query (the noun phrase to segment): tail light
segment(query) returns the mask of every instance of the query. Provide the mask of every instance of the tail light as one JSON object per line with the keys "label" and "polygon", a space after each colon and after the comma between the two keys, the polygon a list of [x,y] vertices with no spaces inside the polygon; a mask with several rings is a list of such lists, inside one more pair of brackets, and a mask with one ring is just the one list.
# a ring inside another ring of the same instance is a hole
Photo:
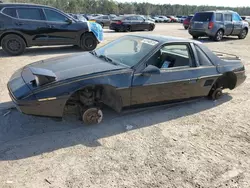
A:
{"label": "tail light", "polygon": [[117,21],[116,24],[122,24],[122,21]]}
{"label": "tail light", "polygon": [[209,22],[208,29],[212,29],[214,26],[214,22]]}

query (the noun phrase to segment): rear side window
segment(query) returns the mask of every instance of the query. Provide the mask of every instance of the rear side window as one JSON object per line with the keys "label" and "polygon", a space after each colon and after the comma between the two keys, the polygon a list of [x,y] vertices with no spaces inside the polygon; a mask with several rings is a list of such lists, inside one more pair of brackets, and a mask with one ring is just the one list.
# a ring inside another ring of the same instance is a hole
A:
{"label": "rear side window", "polygon": [[221,13],[216,13],[216,21],[223,21],[223,14]]}
{"label": "rear side window", "polygon": [[17,18],[17,13],[15,8],[5,8],[3,11],[3,13],[7,15],[12,17]]}
{"label": "rear side window", "polygon": [[232,19],[232,14],[225,14],[224,17],[225,22],[226,21],[230,21],[231,23]]}
{"label": "rear side window", "polygon": [[47,21],[56,22],[66,22],[67,18],[63,15],[55,11],[47,9],[44,10],[46,15]]}
{"label": "rear side window", "polygon": [[139,16],[138,15],[137,20],[142,21],[143,21],[145,20],[141,17]]}
{"label": "rear side window", "polygon": [[211,21],[213,13],[211,12],[203,12],[199,13],[196,13],[192,20],[194,21],[207,22]]}
{"label": "rear side window", "polygon": [[44,20],[44,19],[42,15],[41,9],[35,8],[18,8],[17,10],[19,18],[22,19],[38,20]]}
{"label": "rear side window", "polygon": [[199,47],[195,45],[196,50],[199,61],[200,66],[212,66],[212,63],[211,62],[205,54]]}
{"label": "rear side window", "polygon": [[109,17],[107,16],[103,16],[102,19],[109,19]]}

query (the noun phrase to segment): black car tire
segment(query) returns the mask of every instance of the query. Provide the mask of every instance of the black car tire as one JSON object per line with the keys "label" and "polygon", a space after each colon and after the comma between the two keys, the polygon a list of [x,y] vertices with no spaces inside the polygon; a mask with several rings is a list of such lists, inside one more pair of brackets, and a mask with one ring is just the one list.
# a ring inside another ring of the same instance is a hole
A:
{"label": "black car tire", "polygon": [[245,39],[248,33],[247,29],[243,29],[238,37],[240,39]]}
{"label": "black car tire", "polygon": [[2,49],[9,55],[15,56],[23,54],[26,48],[26,44],[24,40],[24,39],[17,35],[13,34],[9,34],[4,37],[1,42]]}
{"label": "black car tire", "polygon": [[200,36],[192,35],[193,39],[198,39],[199,37]]}
{"label": "black car tire", "polygon": [[127,32],[131,32],[132,31],[131,26],[127,26],[126,30]]}
{"label": "black car tire", "polygon": [[184,29],[187,30],[188,28],[188,26],[184,26]]}
{"label": "black car tire", "polygon": [[155,27],[154,25],[150,25],[148,30],[151,31],[153,31]]}
{"label": "black car tire", "polygon": [[81,37],[80,46],[83,50],[87,51],[91,51],[95,49],[97,46],[98,42],[95,36],[91,33],[86,33],[88,34],[85,34]]}
{"label": "black car tire", "polygon": [[221,30],[218,30],[214,37],[214,41],[221,41],[223,38],[224,33],[223,30],[219,29]]}

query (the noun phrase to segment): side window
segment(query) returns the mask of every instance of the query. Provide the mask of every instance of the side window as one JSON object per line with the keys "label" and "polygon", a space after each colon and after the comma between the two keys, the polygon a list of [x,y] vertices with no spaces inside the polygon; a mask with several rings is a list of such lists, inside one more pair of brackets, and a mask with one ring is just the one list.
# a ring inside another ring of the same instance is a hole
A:
{"label": "side window", "polygon": [[224,15],[225,19],[223,20],[227,21],[230,21],[231,23],[232,19],[232,14],[226,14]]}
{"label": "side window", "polygon": [[150,58],[147,64],[149,65],[150,64],[163,69],[179,67],[192,66],[193,63],[192,58],[189,51],[189,47],[187,45],[183,44],[171,44],[173,45],[168,45],[164,46]]}
{"label": "side window", "polygon": [[197,46],[195,46],[199,62],[200,65],[203,66],[212,66],[213,64],[211,62],[202,50]]}
{"label": "side window", "polygon": [[41,9],[35,8],[19,8],[17,9],[18,17],[21,19],[39,20],[44,20],[43,15]]}
{"label": "side window", "polygon": [[7,15],[12,17],[17,18],[17,13],[15,8],[5,8],[3,11],[3,13]]}
{"label": "side window", "polygon": [[223,21],[223,14],[219,13],[216,13],[216,21]]}
{"label": "side window", "polygon": [[241,17],[236,13],[233,13],[233,21],[242,21]]}
{"label": "side window", "polygon": [[131,19],[131,17],[129,17],[125,18],[126,21],[130,21]]}
{"label": "side window", "polygon": [[107,16],[103,16],[102,19],[109,19],[109,17]]}
{"label": "side window", "polygon": [[65,23],[67,19],[68,18],[63,15],[53,10],[45,9],[44,9],[47,20],[47,21],[56,22],[61,22]]}
{"label": "side window", "polygon": [[143,21],[145,20],[141,17],[139,16],[138,15],[137,20],[142,21]]}

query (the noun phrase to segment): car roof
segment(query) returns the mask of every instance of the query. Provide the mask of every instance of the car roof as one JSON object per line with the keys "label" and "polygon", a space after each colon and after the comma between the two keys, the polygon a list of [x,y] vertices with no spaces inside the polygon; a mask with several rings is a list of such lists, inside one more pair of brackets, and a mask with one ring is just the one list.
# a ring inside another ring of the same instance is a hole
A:
{"label": "car roof", "polygon": [[5,7],[35,7],[39,8],[37,7],[42,8],[51,8],[55,9],[54,7],[43,5],[38,4],[24,3],[1,3],[0,6],[0,10]]}
{"label": "car roof", "polygon": [[166,43],[170,42],[168,43],[177,42],[188,42],[197,43],[201,44],[201,42],[189,39],[182,38],[169,36],[160,35],[144,34],[140,35],[142,34],[138,35],[126,35],[128,36],[132,36],[144,38],[151,39],[157,41],[161,43]]}

